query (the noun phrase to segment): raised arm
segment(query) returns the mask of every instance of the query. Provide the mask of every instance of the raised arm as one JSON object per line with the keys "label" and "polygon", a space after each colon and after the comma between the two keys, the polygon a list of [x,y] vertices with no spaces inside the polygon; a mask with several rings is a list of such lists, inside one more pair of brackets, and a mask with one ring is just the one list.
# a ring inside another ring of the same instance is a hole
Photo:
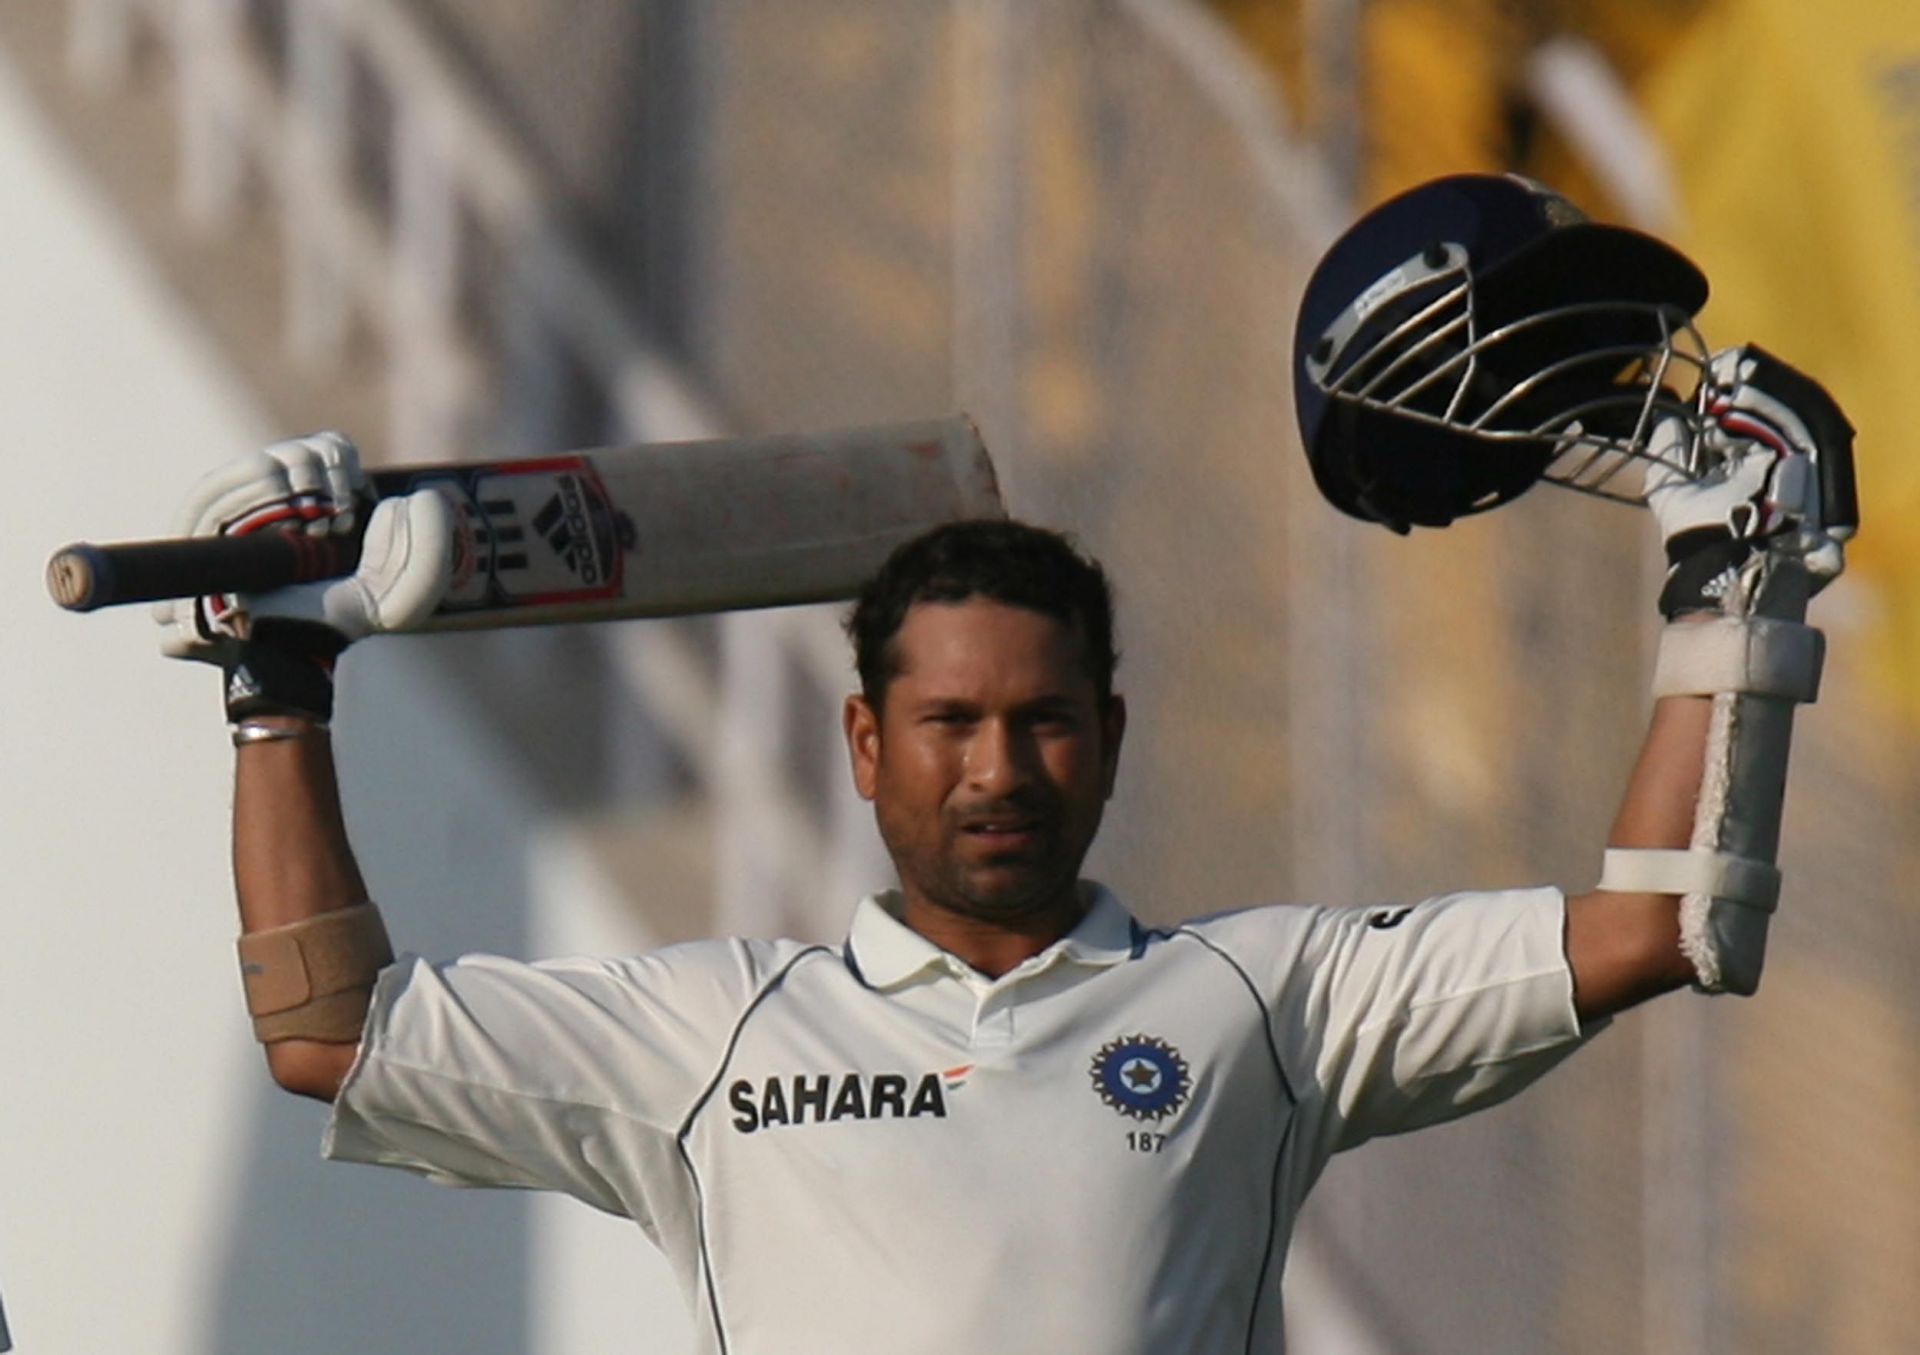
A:
{"label": "raised arm", "polygon": [[[352,576],[245,598],[201,598],[158,605],[166,655],[220,665],[236,755],[233,856],[241,919],[240,962],[249,1010],[275,1080],[290,1091],[331,1101],[354,1060],[375,977],[393,955],[347,839],[329,737],[335,659],[356,638],[404,625],[430,612],[444,592],[451,566],[452,511],[432,490],[372,504],[358,569]],[[369,507],[355,449],[337,433],[288,441],[228,464],[196,484],[176,526],[178,535],[242,534],[256,530],[345,531]]]}
{"label": "raised arm", "polygon": [[[1841,541],[1854,530],[1850,427],[1823,389],[1756,348],[1716,355],[1701,428],[1687,433],[1678,419],[1663,427],[1667,436],[1706,439],[1712,471],[1698,480],[1660,469],[1650,473],[1648,500],[1660,523],[1671,569],[1659,603],[1669,624],[1661,637],[1652,722],[1611,831],[1602,879],[1592,892],[1569,900],[1566,943],[1580,1018],[1590,1021],[1690,982],[1712,992],[1754,992],[1781,877],[1774,866],[1794,707],[1816,696],[1823,649],[1819,633],[1802,623],[1809,595],[1841,571]],[[1666,448],[1672,464],[1703,463],[1695,448]]]}
{"label": "raised arm", "polygon": [[[243,937],[288,934],[282,929],[367,903],[370,897],[346,836],[328,730],[315,719],[281,715],[254,717],[243,726],[289,736],[241,744],[236,751],[233,829],[233,866]],[[331,1101],[356,1056],[359,1023],[364,1020],[366,991],[362,990],[357,1005],[349,1001],[335,1017],[342,1038],[329,1040],[288,1036],[264,1044],[268,1066],[278,1084],[289,1091]]]}
{"label": "raised arm", "polygon": [[[1576,1011],[1585,1023],[1692,982],[1695,973],[1680,944],[1678,895],[1595,890],[1568,901],[1566,947],[1574,982]],[[1660,698],[1607,840],[1609,848],[1681,849],[1689,846],[1704,761],[1712,702],[1705,697]]]}

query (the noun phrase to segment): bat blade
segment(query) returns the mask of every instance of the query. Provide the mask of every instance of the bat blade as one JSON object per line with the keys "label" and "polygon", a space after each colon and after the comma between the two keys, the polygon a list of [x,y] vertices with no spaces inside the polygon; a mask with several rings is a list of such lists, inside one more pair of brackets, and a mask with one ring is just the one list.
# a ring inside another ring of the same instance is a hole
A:
{"label": "bat blade", "polygon": [[[850,597],[896,546],[942,521],[1006,516],[991,460],[970,418],[961,416],[806,434],[644,445],[514,461],[386,468],[370,475],[377,498],[434,488],[455,504],[459,525],[454,582],[441,606],[420,630],[470,629],[757,608]],[[207,593],[250,592],[350,572],[359,552],[354,539],[259,533],[252,536],[65,548],[50,561],[47,580],[55,601],[72,610]]]}

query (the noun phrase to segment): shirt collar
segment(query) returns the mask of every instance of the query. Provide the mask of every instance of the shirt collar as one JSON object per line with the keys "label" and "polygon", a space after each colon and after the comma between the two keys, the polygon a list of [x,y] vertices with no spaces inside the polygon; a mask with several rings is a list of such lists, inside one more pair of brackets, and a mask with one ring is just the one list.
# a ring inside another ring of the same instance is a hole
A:
{"label": "shirt collar", "polygon": [[[946,952],[899,920],[900,896],[897,890],[866,896],[856,908],[847,948],[858,975],[872,988],[895,988],[932,966],[945,966]],[[1035,958],[1043,963],[1057,951],[1061,958],[1092,966],[1109,966],[1132,956],[1144,933],[1117,898],[1104,885],[1084,880],[1079,887],[1088,905],[1077,926]]]}

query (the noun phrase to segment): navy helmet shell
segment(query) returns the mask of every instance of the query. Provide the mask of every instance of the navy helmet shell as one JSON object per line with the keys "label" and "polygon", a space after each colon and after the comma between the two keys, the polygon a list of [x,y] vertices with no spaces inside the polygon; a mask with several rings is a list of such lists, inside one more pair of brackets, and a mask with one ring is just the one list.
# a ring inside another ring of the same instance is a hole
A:
{"label": "navy helmet shell", "polygon": [[[1412,525],[1438,526],[1510,500],[1539,480],[1553,454],[1551,441],[1493,446],[1467,429],[1459,411],[1494,408],[1511,424],[1546,423],[1611,379],[1580,356],[1655,343],[1658,330],[1648,319],[1659,307],[1690,318],[1707,300],[1707,280],[1686,257],[1644,232],[1590,221],[1564,197],[1517,175],[1457,175],[1418,186],[1367,213],[1333,244],[1311,275],[1298,313],[1293,357],[1297,417],[1316,484],[1336,508],[1404,533]],[[1438,334],[1447,312],[1434,306],[1435,289],[1396,285],[1421,274],[1422,259],[1436,277],[1449,272],[1469,289],[1475,336],[1504,335],[1468,364],[1457,362],[1465,336]],[[1348,399],[1331,386],[1385,342],[1395,343],[1410,394],[1402,402]],[[1419,375],[1450,359],[1470,379],[1420,382]]]}

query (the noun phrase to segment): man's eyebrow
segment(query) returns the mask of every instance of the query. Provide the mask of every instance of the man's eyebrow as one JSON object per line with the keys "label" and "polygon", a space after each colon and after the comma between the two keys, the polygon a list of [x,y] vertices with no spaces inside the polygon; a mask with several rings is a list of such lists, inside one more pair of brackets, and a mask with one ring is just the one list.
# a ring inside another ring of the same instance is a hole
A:
{"label": "man's eyebrow", "polygon": [[1081,697],[1071,692],[1057,692],[1041,695],[1021,704],[1015,708],[1023,712],[1045,713],[1055,711],[1078,711],[1086,704]]}
{"label": "man's eyebrow", "polygon": [[[1024,715],[1080,711],[1088,703],[1070,690],[1044,693],[1016,703],[1008,708],[1011,714]],[[981,703],[966,697],[929,695],[913,703],[914,709],[976,712],[982,709]]]}
{"label": "man's eyebrow", "polygon": [[934,694],[917,698],[907,703],[911,709],[917,712],[946,711],[963,712],[973,712],[980,709],[979,703],[964,697]]}
{"label": "man's eyebrow", "polygon": [[[1058,711],[1077,711],[1086,703],[1071,691],[1058,691],[1041,694],[1016,704],[1011,709],[1014,714],[1048,713]],[[917,713],[936,712],[957,712],[976,713],[982,709],[981,703],[974,699],[956,695],[927,694],[904,702],[907,709]]]}

